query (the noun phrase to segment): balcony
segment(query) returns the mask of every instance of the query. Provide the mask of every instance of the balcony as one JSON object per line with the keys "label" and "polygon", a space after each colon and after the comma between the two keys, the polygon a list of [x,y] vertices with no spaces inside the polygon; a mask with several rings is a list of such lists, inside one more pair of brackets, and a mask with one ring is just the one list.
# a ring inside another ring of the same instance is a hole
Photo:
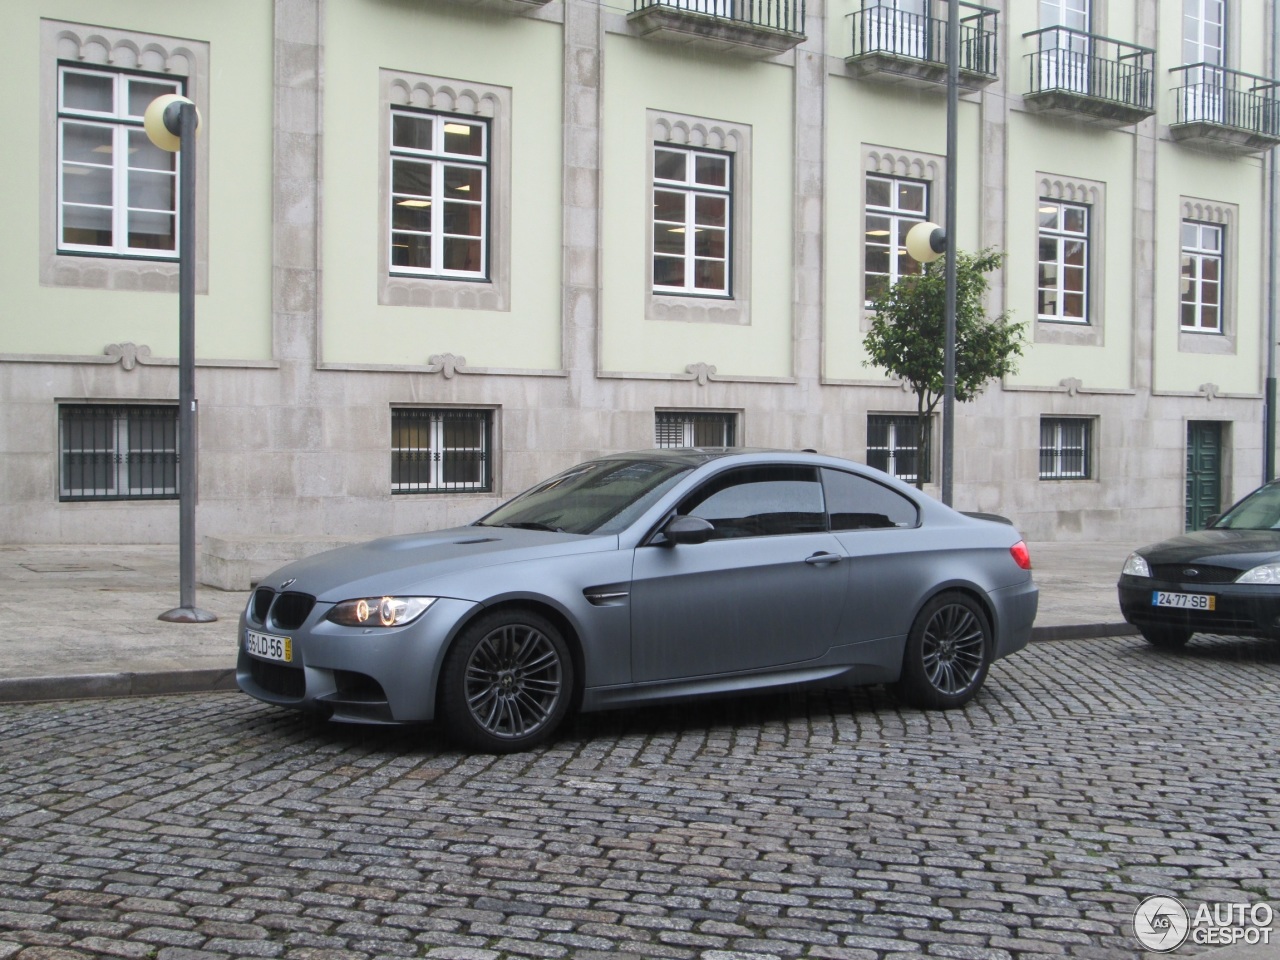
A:
{"label": "balcony", "polygon": [[494,13],[514,15],[524,15],[533,13],[539,10],[547,4],[550,0],[449,0],[449,2],[462,6],[467,6],[477,9],[481,9]]}
{"label": "balcony", "polygon": [[792,49],[805,39],[805,0],[634,0],[634,8],[627,18],[638,35],[706,50],[757,59],[773,57]]}
{"label": "balcony", "polygon": [[1206,63],[1199,63],[1171,69],[1171,73],[1180,74],[1181,84],[1175,88],[1176,117],[1169,130],[1175,140],[1223,149],[1242,154],[1258,154],[1280,144],[1280,98],[1277,93],[1280,81],[1249,74]]}
{"label": "balcony", "polygon": [[1030,87],[1023,100],[1027,110],[1052,116],[1076,119],[1110,128],[1129,126],[1154,115],[1154,50],[1097,35],[1055,26],[1024,34],[1024,38],[1035,38],[1036,50],[1028,55]]}
{"label": "balcony", "polygon": [[[883,5],[877,0],[870,0],[852,14],[853,52],[845,61],[854,76],[923,89],[945,89],[948,74],[947,53],[948,18],[946,0],[922,0],[918,12]],[[961,2],[958,75],[960,89],[970,92],[980,90],[997,79],[997,10]]]}

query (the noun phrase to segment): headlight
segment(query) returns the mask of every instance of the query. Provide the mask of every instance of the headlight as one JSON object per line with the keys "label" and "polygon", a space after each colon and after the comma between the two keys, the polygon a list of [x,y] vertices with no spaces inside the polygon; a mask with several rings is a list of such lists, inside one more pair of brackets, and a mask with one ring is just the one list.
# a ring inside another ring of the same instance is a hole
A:
{"label": "headlight", "polygon": [[1139,553],[1131,553],[1125,562],[1121,574],[1140,577],[1151,578],[1152,574],[1149,566],[1146,560]]}
{"label": "headlight", "polygon": [[1254,584],[1275,585],[1280,584],[1280,563],[1270,563],[1255,567],[1241,575],[1235,582],[1243,584]]}
{"label": "headlight", "polygon": [[349,600],[337,603],[325,618],[331,622],[350,627],[399,627],[411,623],[424,613],[436,599],[432,597],[380,597]]}

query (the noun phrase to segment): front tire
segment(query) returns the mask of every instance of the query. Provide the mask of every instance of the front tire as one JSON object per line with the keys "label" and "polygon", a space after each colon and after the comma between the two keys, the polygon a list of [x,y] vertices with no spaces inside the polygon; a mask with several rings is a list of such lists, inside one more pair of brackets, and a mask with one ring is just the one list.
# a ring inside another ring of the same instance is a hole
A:
{"label": "front tire", "polygon": [[569,711],[575,674],[568,647],[559,630],[547,619],[529,610],[506,610],[484,615],[467,627],[446,656],[441,683],[441,712],[449,735],[462,746],[484,753],[509,753],[528,749],[549,739]]}
{"label": "front tire", "polygon": [[901,675],[896,687],[899,697],[912,706],[930,709],[954,709],[968,703],[977,693],[985,680],[992,656],[992,633],[985,613],[977,602],[963,593],[949,592],[934,597],[920,610],[908,636]]}
{"label": "front tire", "polygon": [[1158,648],[1171,650],[1180,649],[1188,643],[1193,633],[1190,629],[1175,627],[1148,627],[1140,627],[1140,633],[1149,644]]}

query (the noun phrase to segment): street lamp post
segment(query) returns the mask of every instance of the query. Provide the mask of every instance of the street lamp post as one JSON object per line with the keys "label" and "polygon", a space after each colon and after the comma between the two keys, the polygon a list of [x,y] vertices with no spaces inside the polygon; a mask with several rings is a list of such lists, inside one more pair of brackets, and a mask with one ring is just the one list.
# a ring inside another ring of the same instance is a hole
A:
{"label": "street lamp post", "polygon": [[169,94],[154,99],[144,114],[144,127],[148,136],[157,147],[170,152],[179,152],[179,333],[179,460],[178,466],[180,541],[180,605],[159,615],[160,620],[183,623],[215,622],[216,614],[195,607],[196,555],[195,542],[196,446],[195,434],[196,404],[194,383],[195,365],[195,244],[196,138],[200,118],[194,104],[185,97]]}

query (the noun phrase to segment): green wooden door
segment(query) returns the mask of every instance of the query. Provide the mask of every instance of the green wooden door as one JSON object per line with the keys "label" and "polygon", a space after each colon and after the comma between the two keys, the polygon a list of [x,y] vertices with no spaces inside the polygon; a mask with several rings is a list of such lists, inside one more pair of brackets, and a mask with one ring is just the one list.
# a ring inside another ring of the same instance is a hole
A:
{"label": "green wooden door", "polygon": [[1222,423],[1214,421],[1188,421],[1187,432],[1186,506],[1185,530],[1190,531],[1204,529],[1209,518],[1221,512],[1222,482]]}

